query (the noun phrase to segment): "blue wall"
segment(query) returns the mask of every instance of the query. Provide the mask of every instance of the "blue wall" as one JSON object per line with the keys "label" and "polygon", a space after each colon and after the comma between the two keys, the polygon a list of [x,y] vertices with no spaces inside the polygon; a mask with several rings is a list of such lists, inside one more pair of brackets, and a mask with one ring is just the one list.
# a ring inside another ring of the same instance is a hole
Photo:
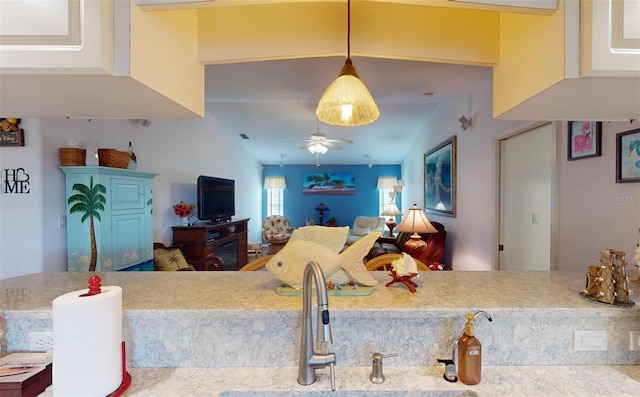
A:
{"label": "blue wall", "polygon": [[[284,191],[284,214],[290,221],[293,227],[304,226],[307,218],[313,218],[317,224],[319,223],[318,212],[313,209],[320,203],[324,203],[330,210],[324,214],[324,225],[330,217],[335,217],[339,226],[352,226],[355,217],[360,215],[369,216],[379,216],[377,182],[378,176],[395,176],[399,180],[401,176],[401,165],[374,165],[371,169],[366,165],[322,165],[319,169],[312,165],[284,165],[281,169],[280,165],[263,165],[263,185],[265,176],[285,176],[287,187]],[[346,172],[353,172],[355,180],[355,191],[354,195],[302,194],[303,173],[323,173]],[[262,210],[263,218],[266,217],[266,192],[263,188]]]}

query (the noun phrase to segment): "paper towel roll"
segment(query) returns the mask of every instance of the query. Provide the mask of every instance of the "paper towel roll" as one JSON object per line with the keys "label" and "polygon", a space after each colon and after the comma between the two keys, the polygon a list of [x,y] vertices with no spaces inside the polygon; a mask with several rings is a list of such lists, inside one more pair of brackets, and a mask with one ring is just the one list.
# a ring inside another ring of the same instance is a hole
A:
{"label": "paper towel roll", "polygon": [[122,289],[118,286],[104,286],[100,294],[87,296],[88,289],[71,292],[55,298],[53,302],[53,331],[54,337],[53,360],[53,396],[68,397],[104,397],[116,390],[122,382]]}

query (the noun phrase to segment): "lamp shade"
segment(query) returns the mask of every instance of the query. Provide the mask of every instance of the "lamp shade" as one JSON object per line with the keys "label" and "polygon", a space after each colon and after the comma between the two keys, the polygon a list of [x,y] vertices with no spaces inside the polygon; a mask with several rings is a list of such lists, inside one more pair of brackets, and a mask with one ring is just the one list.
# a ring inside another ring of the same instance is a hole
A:
{"label": "lamp shade", "polygon": [[331,125],[344,126],[359,126],[371,123],[378,119],[380,112],[372,96],[367,88],[359,78],[350,58],[347,58],[338,78],[329,85],[322,96],[319,102],[316,110],[316,114],[319,120]]}
{"label": "lamp shade", "polygon": [[402,213],[397,207],[395,203],[389,203],[385,208],[381,214],[381,215],[386,216],[398,216],[402,215]]}
{"label": "lamp shade", "polygon": [[266,178],[265,176],[264,188],[267,189],[285,189],[286,187],[286,181],[284,176],[267,176]]}
{"label": "lamp shade", "polygon": [[415,203],[412,208],[408,210],[407,214],[398,226],[398,231],[413,233],[405,243],[404,248],[405,251],[415,258],[419,258],[421,254],[427,249],[427,243],[422,240],[419,233],[437,233],[437,231],[433,225],[429,222],[421,208],[418,208]]}
{"label": "lamp shade", "polygon": [[408,211],[406,215],[398,226],[397,229],[398,231],[403,232],[413,233],[417,236],[417,233],[437,233],[437,231],[433,225],[429,221],[424,213],[424,211],[415,204]]}
{"label": "lamp shade", "polygon": [[322,203],[319,204],[319,205],[315,207],[315,210],[318,211],[329,211],[329,208],[327,206]]}
{"label": "lamp shade", "polygon": [[380,176],[382,177],[378,177],[377,188],[378,189],[392,189],[396,186],[397,182],[397,178],[394,176],[388,177],[390,176]]}

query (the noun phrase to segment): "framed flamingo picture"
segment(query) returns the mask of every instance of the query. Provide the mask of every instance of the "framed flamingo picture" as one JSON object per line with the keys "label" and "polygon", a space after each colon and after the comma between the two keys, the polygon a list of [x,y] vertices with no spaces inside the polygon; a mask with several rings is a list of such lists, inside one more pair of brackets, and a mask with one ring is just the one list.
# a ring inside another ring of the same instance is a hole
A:
{"label": "framed flamingo picture", "polygon": [[574,160],[587,158],[601,156],[602,124],[601,122],[589,121],[569,121],[568,126],[568,160]]}
{"label": "framed flamingo picture", "polygon": [[640,129],[636,129],[630,131],[618,133],[616,136],[616,183],[633,182],[640,182]]}

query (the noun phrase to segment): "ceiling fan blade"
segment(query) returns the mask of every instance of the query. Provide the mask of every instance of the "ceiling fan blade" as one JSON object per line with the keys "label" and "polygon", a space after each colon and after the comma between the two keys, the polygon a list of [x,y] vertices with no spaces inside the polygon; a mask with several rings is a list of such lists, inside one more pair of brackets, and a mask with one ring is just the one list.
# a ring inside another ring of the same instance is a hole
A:
{"label": "ceiling fan blade", "polygon": [[306,144],[303,146],[299,148],[301,149],[306,149],[314,145],[316,143],[314,142],[310,142]]}
{"label": "ceiling fan blade", "polygon": [[326,147],[337,150],[341,149],[341,146],[334,144],[328,141],[324,141],[326,142],[321,143]]}
{"label": "ceiling fan blade", "polygon": [[352,140],[340,139],[326,139],[327,142],[342,143],[353,144],[353,142]]}

